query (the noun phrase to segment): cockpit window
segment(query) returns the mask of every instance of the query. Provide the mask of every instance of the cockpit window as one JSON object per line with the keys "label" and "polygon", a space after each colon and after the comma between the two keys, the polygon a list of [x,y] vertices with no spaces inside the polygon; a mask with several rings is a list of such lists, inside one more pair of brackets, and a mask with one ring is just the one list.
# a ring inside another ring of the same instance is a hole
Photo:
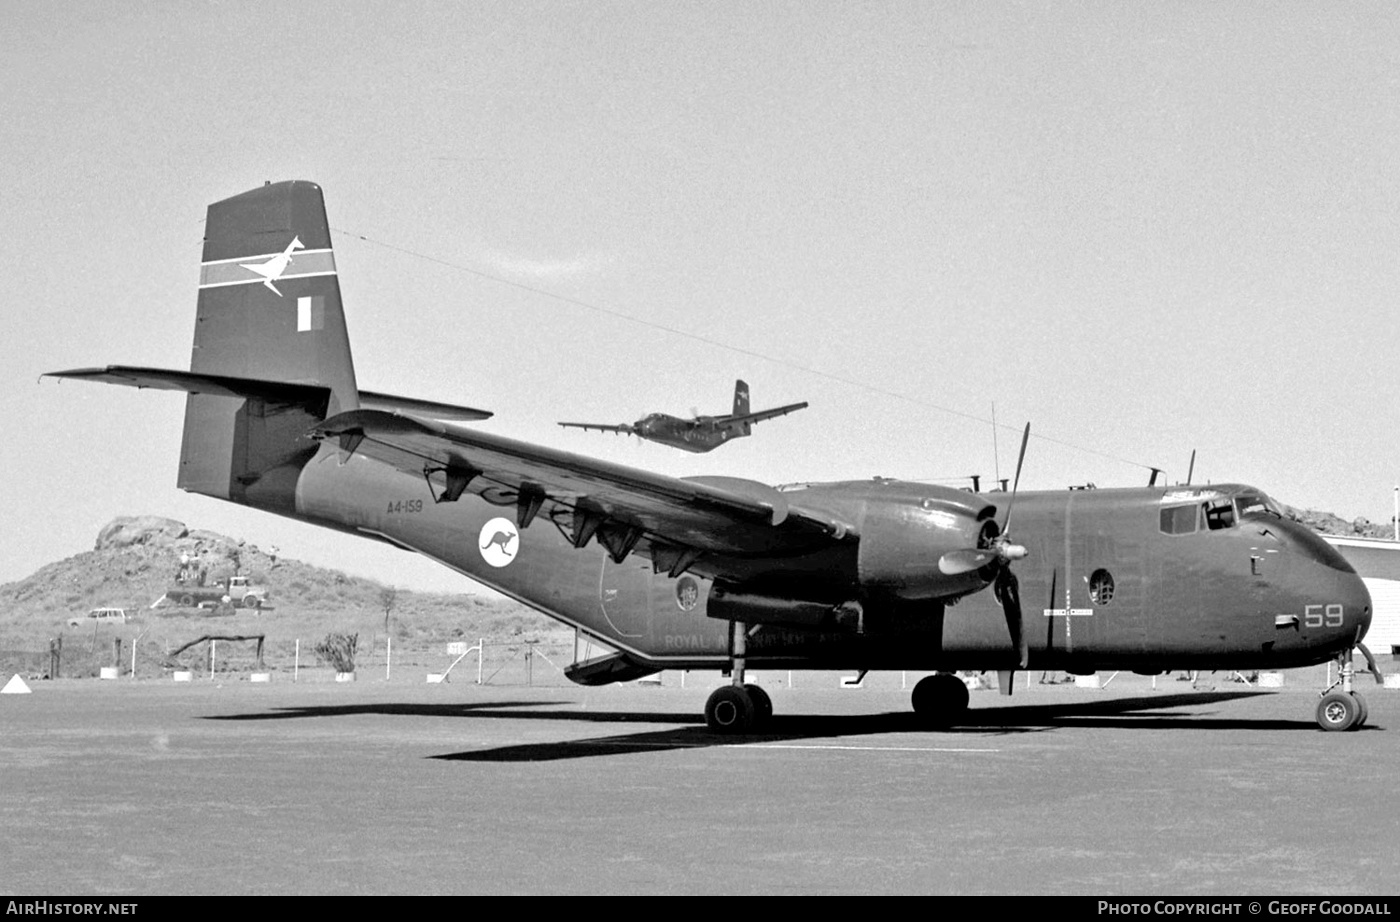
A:
{"label": "cockpit window", "polygon": [[1162,507],[1160,511],[1160,529],[1162,533],[1172,535],[1189,534],[1193,533],[1198,529],[1199,507],[1194,504]]}
{"label": "cockpit window", "polygon": [[1272,499],[1262,493],[1250,492],[1237,494],[1235,500],[1238,515],[1242,518],[1253,515],[1270,514],[1276,517],[1282,517],[1282,510]]}
{"label": "cockpit window", "polygon": [[1214,499],[1201,504],[1207,526],[1211,530],[1218,530],[1231,527],[1235,524],[1235,513],[1233,503],[1228,499]]}

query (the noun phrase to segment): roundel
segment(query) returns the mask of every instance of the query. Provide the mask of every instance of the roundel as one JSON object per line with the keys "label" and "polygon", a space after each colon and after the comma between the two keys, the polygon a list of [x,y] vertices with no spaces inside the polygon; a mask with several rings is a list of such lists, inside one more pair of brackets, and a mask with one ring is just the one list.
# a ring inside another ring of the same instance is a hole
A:
{"label": "roundel", "polygon": [[677,605],[682,611],[689,612],[694,610],[699,601],[699,585],[693,577],[685,575],[677,582],[675,590]]}
{"label": "roundel", "polygon": [[482,557],[490,566],[498,568],[505,567],[513,561],[519,549],[519,534],[516,525],[509,519],[498,517],[487,521],[479,534],[478,547]]}

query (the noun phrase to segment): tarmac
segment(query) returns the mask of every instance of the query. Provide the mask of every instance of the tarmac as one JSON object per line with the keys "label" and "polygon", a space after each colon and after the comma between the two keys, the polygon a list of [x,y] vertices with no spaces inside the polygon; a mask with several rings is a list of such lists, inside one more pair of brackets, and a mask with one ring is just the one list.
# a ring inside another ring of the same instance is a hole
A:
{"label": "tarmac", "polygon": [[265,685],[230,676],[212,680],[32,681],[33,695],[0,695],[0,891],[5,895],[324,894],[978,894],[1351,896],[1396,894],[1400,811],[1391,788],[1400,741],[1400,692],[1363,679],[1370,724],[1357,732],[1323,733],[1313,719],[1320,683],[1265,690],[1217,678],[1214,688],[1124,674],[1101,688],[1018,683],[1012,696],[974,690],[968,725],[944,733],[921,730],[909,710],[906,676],[883,673],[852,689],[772,673],[759,678],[770,689],[776,714],[764,733],[739,739],[711,734],[700,715],[718,674],[690,675],[687,683],[590,688],[426,684],[422,674],[344,683],[276,675]]}

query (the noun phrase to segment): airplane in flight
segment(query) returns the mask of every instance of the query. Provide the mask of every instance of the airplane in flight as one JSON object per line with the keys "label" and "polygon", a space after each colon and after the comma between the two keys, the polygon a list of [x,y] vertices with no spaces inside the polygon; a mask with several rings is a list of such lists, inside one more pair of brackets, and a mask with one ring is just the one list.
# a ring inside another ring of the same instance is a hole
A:
{"label": "airplane in flight", "polygon": [[568,677],[587,686],[636,679],[664,669],[718,669],[731,680],[709,695],[704,719],[716,733],[760,730],[772,715],[771,696],[745,670],[901,670],[930,672],[912,690],[913,711],[932,729],[966,720],[969,691],[955,670],[997,671],[1005,695],[1015,670],[1099,671],[1274,670],[1337,661],[1340,680],[1320,697],[1314,716],[1324,730],[1352,729],[1367,721],[1367,704],[1354,687],[1353,650],[1375,664],[1361,642],[1373,615],[1367,588],[1350,565],[1314,532],[1286,518],[1266,492],[1244,484],[1018,492],[1026,429],[1013,490],[983,493],[894,479],[772,485],[729,476],[671,477],[505,437],[467,425],[486,411],[360,390],[352,360],[322,190],[308,181],[265,185],[209,206],[189,370],[110,366],[54,372],[57,377],[187,392],[178,488],[364,536],[434,559],[603,643],[611,651],[570,665]]}
{"label": "airplane in flight", "polygon": [[747,383],[738,379],[735,384],[733,412],[726,416],[695,415],[691,420],[660,413],[652,413],[633,423],[616,425],[590,423],[560,422],[561,427],[628,434],[695,453],[709,452],[732,439],[751,435],[752,424],[806,408],[808,403],[802,402],[757,412],[750,412],[749,391]]}

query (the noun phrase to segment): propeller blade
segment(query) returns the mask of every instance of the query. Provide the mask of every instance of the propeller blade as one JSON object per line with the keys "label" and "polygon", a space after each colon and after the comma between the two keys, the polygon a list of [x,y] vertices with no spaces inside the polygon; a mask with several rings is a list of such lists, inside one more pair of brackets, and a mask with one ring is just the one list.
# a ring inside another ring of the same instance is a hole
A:
{"label": "propeller blade", "polygon": [[944,554],[940,559],[938,565],[940,572],[950,576],[957,575],[979,569],[997,560],[998,556],[994,550],[972,549],[968,548],[952,551]]}
{"label": "propeller blade", "polygon": [[1011,640],[1018,654],[1019,668],[1024,670],[1028,665],[1028,642],[1023,629],[1023,620],[1019,592],[1019,583],[1017,578],[1009,567],[1001,567],[996,578],[995,589],[997,597],[1003,607]]}
{"label": "propeller blade", "polygon": [[1025,427],[1020,448],[1012,492],[1007,504],[1006,515],[1001,527],[1002,535],[1008,534],[1011,512],[1019,485],[1019,480],[1026,451],[1030,429],[1029,421]]}

